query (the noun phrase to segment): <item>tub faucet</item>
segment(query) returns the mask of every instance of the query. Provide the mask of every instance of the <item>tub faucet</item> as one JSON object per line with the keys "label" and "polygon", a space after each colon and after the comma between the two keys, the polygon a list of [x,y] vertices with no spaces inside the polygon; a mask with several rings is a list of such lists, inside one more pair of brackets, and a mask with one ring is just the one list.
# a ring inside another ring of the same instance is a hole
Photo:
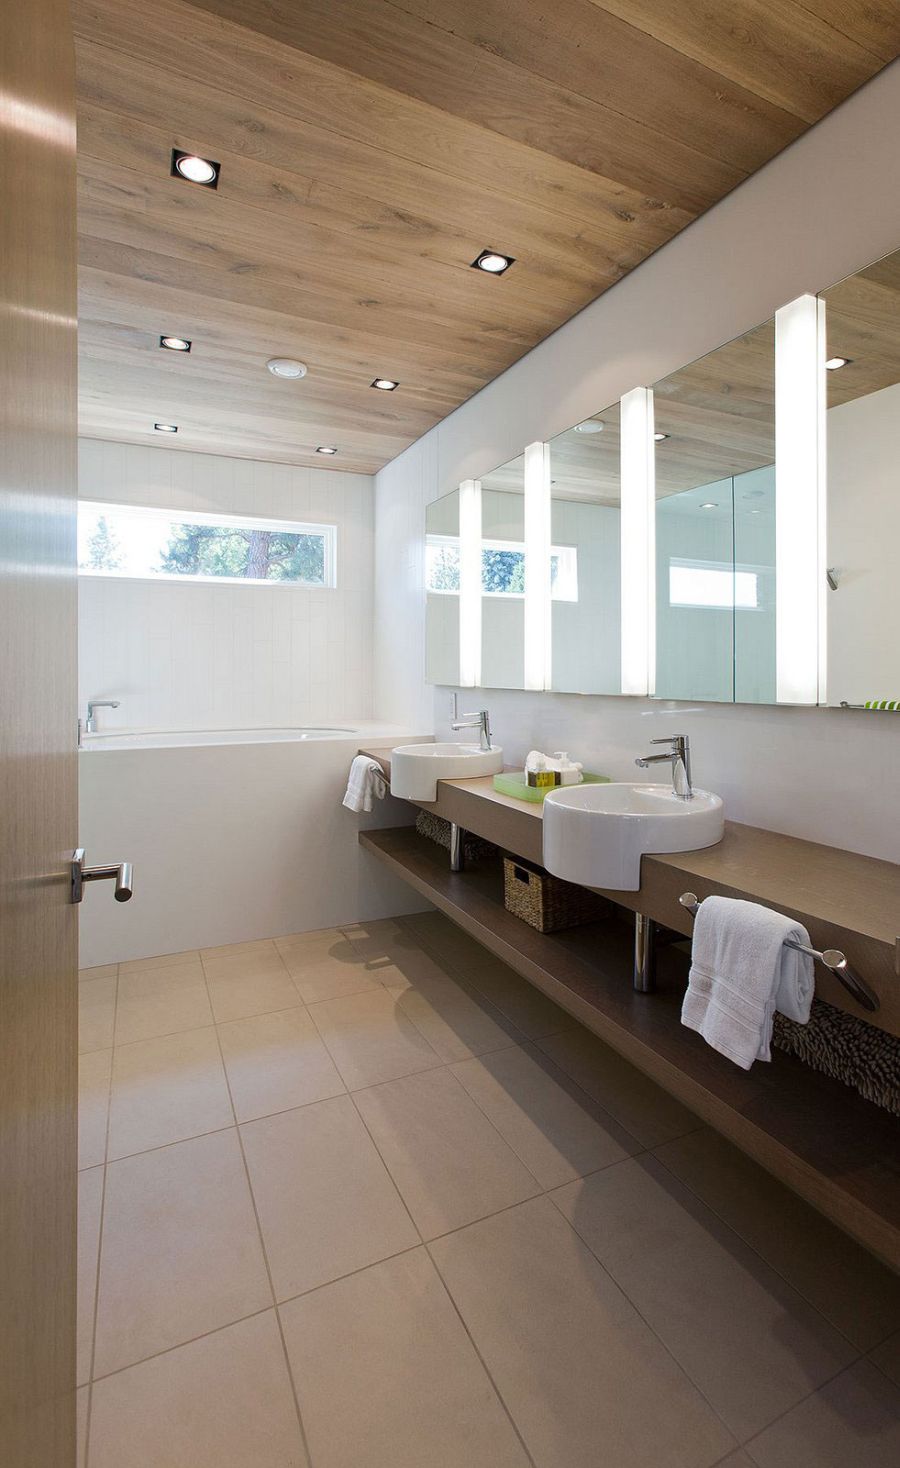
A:
{"label": "tub faucet", "polygon": [[489,711],[485,709],[480,711],[462,715],[462,720],[455,720],[451,722],[450,728],[457,731],[467,728],[479,728],[479,746],[482,751],[490,751],[492,747],[492,733],[490,723]]}
{"label": "tub faucet", "polygon": [[671,763],[673,789],[673,793],[683,799],[691,799],[693,795],[691,771],[690,741],[688,736],[679,735],[650,740],[651,744],[665,744],[670,746],[669,750],[665,753],[636,758],[635,763],[639,768],[646,768],[656,763],[667,762]]}
{"label": "tub faucet", "polygon": [[111,700],[92,700],[87,702],[87,718],[84,725],[84,733],[91,734],[96,732],[97,723],[94,712],[96,708],[100,707],[119,708],[119,701]]}

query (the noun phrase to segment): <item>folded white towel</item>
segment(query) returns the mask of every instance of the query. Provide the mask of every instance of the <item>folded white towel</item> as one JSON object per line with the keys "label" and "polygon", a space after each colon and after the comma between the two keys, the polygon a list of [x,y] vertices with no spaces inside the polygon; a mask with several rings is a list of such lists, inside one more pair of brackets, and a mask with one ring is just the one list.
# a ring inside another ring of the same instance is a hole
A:
{"label": "folded white towel", "polygon": [[757,1059],[771,1060],[770,1044],[775,1010],[800,1023],[808,1022],[814,989],[813,959],[784,945],[787,937],[809,945],[809,936],[802,924],[758,904],[713,895],[700,905],[695,924],[689,982],[682,1009],[682,1024],[700,1033],[710,1045],[745,1070]]}
{"label": "folded white towel", "polygon": [[359,754],[352,760],[347,788],[342,805],[355,812],[372,812],[375,798],[382,799],[387,791],[387,783],[383,770],[376,760]]}

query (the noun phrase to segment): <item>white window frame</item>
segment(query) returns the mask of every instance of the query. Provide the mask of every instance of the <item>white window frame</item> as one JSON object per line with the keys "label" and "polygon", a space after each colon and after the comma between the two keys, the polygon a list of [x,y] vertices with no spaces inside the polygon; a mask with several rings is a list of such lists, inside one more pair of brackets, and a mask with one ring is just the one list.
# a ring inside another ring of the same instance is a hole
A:
{"label": "white window frame", "polygon": [[[559,584],[570,590],[574,587],[575,595],[553,596],[551,600],[576,602],[578,598],[577,547],[572,545],[554,545],[550,549],[551,557],[557,557],[560,569]],[[481,543],[482,549],[501,552],[510,551],[525,555],[525,542],[485,537]],[[426,552],[428,546],[460,548],[460,537],[442,533],[427,533],[426,538]],[[481,592],[485,599],[495,599],[507,601],[524,600],[524,592]],[[433,588],[426,585],[426,594],[440,596],[459,596],[459,591],[446,588]]]}
{"label": "white window frame", "polygon": [[267,517],[236,515],[135,505],[79,498],[78,513],[83,509],[106,515],[147,517],[167,523],[241,529],[262,530],[322,536],[324,543],[324,578],[322,582],[185,574],[162,572],[151,574],[135,574],[126,570],[99,570],[78,568],[79,578],[201,585],[261,587],[307,591],[333,590],[337,588],[337,527],[334,523],[298,522]]}
{"label": "white window frame", "polygon": [[[668,604],[671,608],[699,611],[752,612],[762,610],[762,605],[759,598],[759,580],[765,568],[746,564],[736,565],[731,562],[700,560],[692,558],[672,556],[668,562]],[[673,569],[706,572],[710,571],[726,575],[731,579],[732,595],[731,601],[711,604],[672,599],[671,578]],[[735,577],[741,575],[753,575],[756,600],[752,605],[737,602],[735,596]]]}

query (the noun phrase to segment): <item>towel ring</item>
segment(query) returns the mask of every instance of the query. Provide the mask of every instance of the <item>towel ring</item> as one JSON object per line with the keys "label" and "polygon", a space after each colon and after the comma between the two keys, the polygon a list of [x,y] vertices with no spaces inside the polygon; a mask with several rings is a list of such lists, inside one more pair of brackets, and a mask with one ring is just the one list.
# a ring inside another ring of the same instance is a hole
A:
{"label": "towel ring", "polygon": [[[810,946],[791,939],[784,939],[785,946],[807,955],[827,968],[854,999],[858,1003],[869,1012],[876,1012],[881,1005],[876,994],[850,966],[843,952],[835,949],[817,950]],[[679,904],[695,917],[700,904],[696,893],[686,892],[679,897]]]}

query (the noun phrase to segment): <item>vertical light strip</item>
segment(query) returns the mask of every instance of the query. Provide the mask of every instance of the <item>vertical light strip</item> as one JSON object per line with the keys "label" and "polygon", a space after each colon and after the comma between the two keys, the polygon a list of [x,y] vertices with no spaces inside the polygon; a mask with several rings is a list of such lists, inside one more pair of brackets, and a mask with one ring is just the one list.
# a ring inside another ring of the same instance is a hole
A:
{"label": "vertical light strip", "polygon": [[639,386],[621,398],[620,432],[621,500],[621,693],[638,697],[653,692],[655,681],[655,461],[653,392]]}
{"label": "vertical light strip", "polygon": [[550,628],[551,606],[551,565],[549,446],[540,441],[526,446],[524,456],[525,589],[524,598],[524,685],[526,690],[543,690],[551,686],[551,645]]}
{"label": "vertical light strip", "polygon": [[824,521],[824,304],[808,293],[775,312],[776,624],[776,695],[778,703],[815,704],[819,696],[820,660],[819,624],[822,600]]}
{"label": "vertical light strip", "polygon": [[817,377],[818,409],[818,573],[819,598],[818,603],[818,703],[827,705],[828,687],[828,622],[829,590],[826,573],[829,564],[828,531],[827,385],[828,375],[825,365],[827,358],[826,301],[821,296],[818,300],[817,325],[818,344]]}
{"label": "vertical light strip", "polygon": [[476,687],[480,685],[482,668],[482,505],[481,482],[472,478],[460,483],[459,523],[460,541],[459,646],[459,683],[461,687]]}

